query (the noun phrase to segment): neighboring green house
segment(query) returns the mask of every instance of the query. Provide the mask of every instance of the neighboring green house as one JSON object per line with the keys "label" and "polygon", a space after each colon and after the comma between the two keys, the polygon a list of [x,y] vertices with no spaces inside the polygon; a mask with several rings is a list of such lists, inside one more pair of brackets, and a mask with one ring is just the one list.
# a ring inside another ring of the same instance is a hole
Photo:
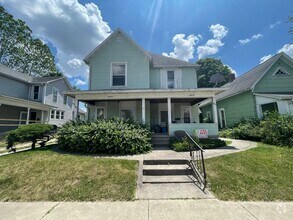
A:
{"label": "neighboring green house", "polygon": [[[289,114],[293,115],[293,60],[289,56],[282,52],[281,52],[235,79],[234,81],[222,87],[229,89],[224,92],[216,96],[217,104],[217,110],[219,118],[219,124],[221,128],[234,126],[232,125],[244,118],[246,119],[251,118],[262,118],[264,111],[277,111],[281,114]],[[204,120],[213,120],[211,101],[207,99],[200,103],[200,107]]]}
{"label": "neighboring green house", "polygon": [[190,132],[201,129],[208,129],[209,136],[218,136],[218,124],[217,115],[213,123],[200,123],[198,107],[198,103],[207,98],[213,98],[215,101],[215,95],[225,90],[224,88],[197,88],[197,83],[196,64],[151,53],[146,51],[138,45],[126,34],[121,29],[117,29],[106,39],[91,52],[84,60],[89,67],[89,90],[85,91],[78,91],[66,93],[78,100],[86,103],[88,108],[88,120],[95,120],[102,118],[120,117],[125,119],[130,118],[148,124],[153,132],[173,135],[175,130],[184,130]]}

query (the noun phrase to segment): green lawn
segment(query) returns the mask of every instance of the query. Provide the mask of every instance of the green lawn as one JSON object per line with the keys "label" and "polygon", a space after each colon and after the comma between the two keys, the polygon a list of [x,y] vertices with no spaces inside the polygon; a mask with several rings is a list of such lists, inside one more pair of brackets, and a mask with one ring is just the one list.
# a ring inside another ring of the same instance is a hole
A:
{"label": "green lawn", "polygon": [[31,151],[8,155],[0,158],[0,201],[88,201],[111,200],[133,200],[135,195],[137,174],[138,162],[136,161],[109,159],[99,159],[89,156],[83,156],[64,154],[59,153],[49,149],[37,149]]}
{"label": "green lawn", "polygon": [[258,200],[267,201],[293,201],[293,148],[271,146],[265,144],[259,143],[257,148],[251,149],[243,152],[227,155],[206,160],[206,167],[208,178],[212,192],[220,199],[225,200],[237,200],[246,201],[250,200],[254,201]]}

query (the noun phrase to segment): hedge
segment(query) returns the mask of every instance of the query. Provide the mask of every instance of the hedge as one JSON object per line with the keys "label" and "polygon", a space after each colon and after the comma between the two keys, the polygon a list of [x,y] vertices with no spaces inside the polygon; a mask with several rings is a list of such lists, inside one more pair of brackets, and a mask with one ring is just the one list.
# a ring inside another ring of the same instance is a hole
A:
{"label": "hedge", "polygon": [[127,154],[135,154],[144,153],[150,151],[152,147],[151,142],[150,131],[138,122],[133,122],[117,118],[112,119],[102,119],[95,122],[71,122],[66,124],[59,129],[58,138],[59,147],[66,151],[84,153],[99,153],[120,154],[124,155]]}

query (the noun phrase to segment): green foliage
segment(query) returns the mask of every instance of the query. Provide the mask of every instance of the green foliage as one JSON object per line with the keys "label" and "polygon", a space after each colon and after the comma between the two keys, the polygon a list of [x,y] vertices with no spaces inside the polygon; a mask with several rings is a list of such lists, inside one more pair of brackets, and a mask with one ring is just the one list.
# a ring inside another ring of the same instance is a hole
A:
{"label": "green foliage", "polygon": [[261,121],[257,120],[244,120],[237,124],[233,128],[227,129],[220,131],[220,136],[222,137],[238,139],[250,140],[257,141],[261,141],[265,143],[280,146],[288,146],[293,147],[293,117],[289,115],[281,115],[276,112],[271,112],[266,114]]}
{"label": "green foliage", "polygon": [[102,119],[95,122],[71,122],[66,124],[59,129],[58,143],[61,149],[72,152],[89,153],[99,153],[122,154],[122,155],[129,154],[137,154],[147,152],[151,150],[150,137],[150,131],[139,124],[141,123],[127,121],[117,118],[112,119]]}
{"label": "green foliage", "polygon": [[9,132],[7,138],[7,145],[11,147],[16,142],[22,142],[20,143],[32,141],[32,148],[34,148],[36,143],[37,139],[42,138],[43,135],[53,130],[53,125],[45,124],[28,124],[30,125],[25,125],[21,126],[16,129]]}
{"label": "green foliage", "polygon": [[279,146],[287,146],[292,147],[293,145],[293,117],[290,115],[281,115],[275,112],[271,112],[271,113],[266,114],[264,118],[260,123],[261,131],[261,138],[264,143],[271,144]]}
{"label": "green foliage", "polygon": [[225,80],[224,82],[218,84],[217,87],[220,87],[225,84],[229,82],[228,75],[232,73],[230,69],[225,65],[223,64],[221,60],[212,58],[204,58],[206,59],[201,59],[196,62],[199,66],[197,69],[198,85],[199,88],[204,87],[215,87],[214,83],[210,82],[210,77],[215,74],[220,74],[224,76]]}
{"label": "green foliage", "polygon": [[[226,146],[226,142],[219,139],[196,139],[198,140],[194,140],[204,149],[212,149],[221,147]],[[190,146],[188,140],[186,139],[182,140],[184,141],[179,141],[174,138],[172,139],[170,144],[172,149],[177,152],[181,152],[188,151],[190,150]]]}
{"label": "green foliage", "polygon": [[22,20],[16,19],[10,14],[6,12],[4,8],[0,5],[0,63],[5,65],[11,68],[30,75],[35,76],[49,76],[62,75],[55,64],[54,56],[52,54],[48,46],[38,39],[32,36],[32,32],[28,26]]}

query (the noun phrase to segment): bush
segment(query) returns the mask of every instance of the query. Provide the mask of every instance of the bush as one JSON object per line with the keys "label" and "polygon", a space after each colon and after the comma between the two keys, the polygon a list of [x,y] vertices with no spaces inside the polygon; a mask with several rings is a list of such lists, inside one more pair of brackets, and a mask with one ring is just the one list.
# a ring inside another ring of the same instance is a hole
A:
{"label": "bush", "polygon": [[227,129],[220,131],[220,136],[229,138],[250,140],[255,141],[261,141],[265,143],[280,146],[286,146],[293,147],[293,117],[290,115],[281,115],[276,112],[269,112],[264,115],[264,117],[261,121],[257,120],[244,120],[239,123],[233,128]]}
{"label": "bush", "polygon": [[53,125],[45,124],[28,124],[30,125],[25,125],[21,126],[14,130],[9,132],[7,137],[7,141],[8,147],[12,147],[15,142],[22,142],[20,143],[32,141],[32,148],[35,148],[35,145],[37,141],[37,139],[42,138],[43,135],[53,130]]}
{"label": "bush", "polygon": [[235,127],[231,129],[227,129],[220,131],[219,135],[222,137],[228,138],[239,139],[248,140],[259,141],[261,140],[260,127],[259,128],[260,121],[255,119],[250,119],[248,120],[241,120],[239,123],[235,124]]}
{"label": "bush", "polygon": [[95,122],[71,122],[66,124],[59,129],[58,135],[58,140],[60,148],[66,151],[84,153],[99,153],[122,154],[122,155],[129,154],[137,154],[147,152],[151,150],[150,137],[150,131],[137,122],[123,120],[118,118],[113,119],[109,119],[99,120]]}
{"label": "bush", "polygon": [[[221,147],[226,146],[226,142],[219,139],[199,139],[199,141],[194,140],[204,149],[212,149]],[[172,139],[171,140],[171,144],[170,144],[172,149],[177,152],[189,151],[190,150],[189,143],[187,139],[182,140],[184,141],[179,141],[174,138]]]}
{"label": "bush", "polygon": [[269,144],[280,146],[287,146],[292,147],[293,145],[293,117],[289,115],[281,115],[275,112],[271,112],[271,113],[266,114],[260,124],[261,130],[260,128],[261,138],[262,142]]}

